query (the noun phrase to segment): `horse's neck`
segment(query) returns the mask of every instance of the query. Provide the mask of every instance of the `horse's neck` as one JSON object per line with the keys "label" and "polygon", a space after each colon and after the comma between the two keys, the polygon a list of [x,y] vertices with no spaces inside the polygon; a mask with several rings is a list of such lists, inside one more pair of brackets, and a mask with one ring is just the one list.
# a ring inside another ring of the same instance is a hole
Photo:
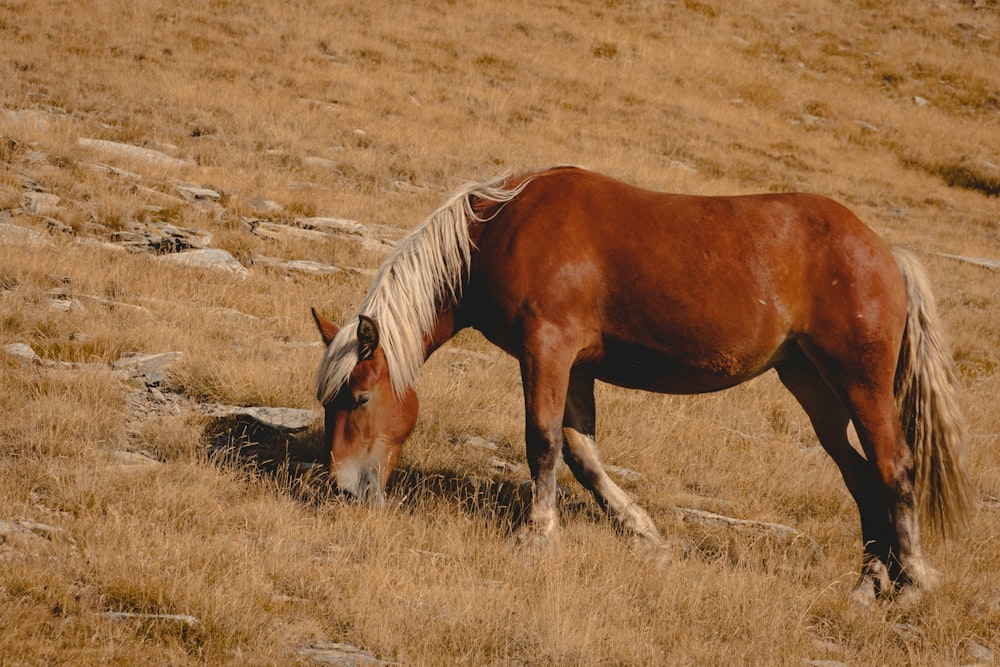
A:
{"label": "horse's neck", "polygon": [[458,332],[456,324],[455,309],[454,305],[439,310],[438,317],[434,327],[430,334],[425,337],[424,342],[425,347],[424,356],[425,360],[442,345],[449,340]]}

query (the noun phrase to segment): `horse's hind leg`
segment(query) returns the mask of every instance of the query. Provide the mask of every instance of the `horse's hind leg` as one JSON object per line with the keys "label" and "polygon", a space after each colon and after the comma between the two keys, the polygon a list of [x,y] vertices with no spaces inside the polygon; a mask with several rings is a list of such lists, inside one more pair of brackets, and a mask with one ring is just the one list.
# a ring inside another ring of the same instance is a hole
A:
{"label": "horse's hind leg", "polygon": [[[871,464],[849,443],[847,428],[853,413],[823,379],[815,367],[805,357],[778,368],[780,378],[806,411],[821,443],[837,464],[848,488],[858,506],[861,521],[864,556],[861,576],[853,596],[861,603],[870,603],[876,594],[888,595],[909,584],[926,587],[933,583],[935,573],[925,561],[921,551],[908,465],[908,451],[898,430],[898,420],[890,395],[888,409],[884,399],[875,401],[884,416],[880,422],[869,416],[871,402],[858,391],[847,396],[853,407],[855,425],[869,458],[876,462]],[[895,442],[896,450],[887,452],[877,451],[872,444],[876,442]],[[881,423],[884,434],[877,437],[869,425],[873,423]],[[893,432],[901,439],[891,441]]]}
{"label": "horse's hind leg", "polygon": [[807,414],[821,444],[837,465],[847,487],[859,510],[864,548],[864,559],[861,576],[855,589],[854,598],[865,604],[873,602],[875,593],[889,590],[891,582],[886,564],[889,557],[888,535],[890,518],[877,500],[874,482],[867,462],[850,443],[847,432],[850,414],[842,402],[827,385],[811,362],[802,357],[794,362],[778,367],[778,374],[783,384],[795,397]]}
{"label": "horse's hind leg", "polygon": [[669,559],[668,548],[648,514],[608,476],[600,460],[595,441],[595,423],[594,378],[575,373],[571,375],[564,414],[563,427],[564,444],[563,449],[564,459],[579,482],[593,494],[597,502],[622,530],[632,534],[634,546],[645,555],[665,565]]}
{"label": "horse's hind leg", "polygon": [[867,456],[883,510],[888,513],[890,529],[888,558],[886,562],[891,577],[899,591],[908,595],[934,587],[938,574],[927,562],[922,552],[914,483],[914,464],[911,451],[904,438],[894,398],[890,378],[888,386],[879,391],[880,385],[867,383],[848,388],[848,399],[851,403],[855,428]]}

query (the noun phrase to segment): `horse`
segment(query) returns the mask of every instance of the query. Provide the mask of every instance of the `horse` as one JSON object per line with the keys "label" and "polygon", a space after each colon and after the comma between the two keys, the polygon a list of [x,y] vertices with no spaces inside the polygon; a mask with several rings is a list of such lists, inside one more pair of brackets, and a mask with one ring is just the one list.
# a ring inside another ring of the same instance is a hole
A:
{"label": "horse", "polygon": [[[772,369],[805,411],[823,448],[836,464],[860,514],[863,551],[860,577],[851,595],[861,603],[931,590],[940,575],[923,556],[920,522],[949,533],[966,526],[972,500],[963,452],[963,420],[956,394],[957,382],[926,274],[911,252],[889,246],[843,205],[822,196],[800,193],[729,196],[695,196],[654,192],[578,167],[555,168],[465,184],[395,246],[377,272],[356,314],[340,328],[311,311],[326,348],[315,377],[317,396],[325,410],[324,447],[331,478],[347,494],[378,504],[385,503],[387,481],[419,412],[415,384],[425,359],[459,331],[470,326],[519,361],[524,400],[526,455],[531,477],[531,506],[515,537],[521,543],[544,544],[557,528],[556,469],[560,456],[617,527],[643,549],[667,558],[668,548],[651,517],[603,470],[595,440],[595,381],[660,393],[693,394],[728,389]],[[849,442],[848,425],[854,426],[862,452]]]}

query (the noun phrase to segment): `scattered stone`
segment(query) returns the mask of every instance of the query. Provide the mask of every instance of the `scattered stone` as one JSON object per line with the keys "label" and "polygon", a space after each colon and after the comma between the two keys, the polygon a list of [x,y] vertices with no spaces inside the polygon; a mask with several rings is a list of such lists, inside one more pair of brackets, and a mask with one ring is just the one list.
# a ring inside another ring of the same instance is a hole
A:
{"label": "scattered stone", "polygon": [[812,538],[806,534],[794,528],[780,524],[760,521],[740,519],[696,509],[681,507],[674,507],[675,512],[683,521],[691,521],[710,526],[721,526],[757,535],[771,535],[791,543],[803,543],[807,545],[812,553],[813,558],[820,559],[823,555],[822,547]]}
{"label": "scattered stone", "polygon": [[4,538],[4,541],[11,538],[19,538],[37,539],[44,538],[50,540],[57,536],[62,537],[66,534],[62,529],[45,524],[22,520],[16,521],[0,520],[0,538]]}
{"label": "scattered stone", "polygon": [[47,131],[49,128],[49,114],[39,110],[28,109],[24,110],[2,110],[3,117],[7,122],[19,124],[25,127],[29,127],[37,131]]}
{"label": "scattered stone", "polygon": [[138,251],[150,251],[158,253],[172,253],[190,250],[204,249],[210,246],[212,239],[212,234],[205,230],[181,227],[167,223],[158,223],[144,224],[133,222],[128,224],[127,229],[114,232],[110,235],[112,242],[120,244],[131,250]]}
{"label": "scattered stone", "polygon": [[85,306],[78,300],[73,298],[53,298],[48,301],[48,308],[54,312],[68,313],[73,312],[82,314],[86,314],[87,310]]}
{"label": "scattered stone", "polygon": [[115,612],[110,611],[99,613],[102,617],[118,621],[129,621],[133,620],[146,621],[152,621],[173,622],[192,627],[198,625],[199,621],[195,616],[183,614],[166,614],[123,612]]}
{"label": "scattered stone", "polygon": [[93,162],[87,162],[82,165],[92,169],[110,172],[116,176],[137,181],[142,178],[139,174],[117,167],[103,163]]}
{"label": "scattered stone", "polygon": [[314,275],[331,275],[344,272],[344,270],[336,266],[305,260],[288,260],[261,255],[254,255],[254,265],[269,266]]}
{"label": "scattered stone", "polygon": [[400,664],[399,663],[383,660],[369,652],[345,643],[320,641],[308,644],[298,650],[298,656],[317,663],[339,667],[381,667]]}
{"label": "scattered stone", "polygon": [[501,444],[495,439],[486,439],[478,436],[470,435],[464,435],[453,438],[453,443],[458,446],[467,446],[492,451],[497,451],[501,448]]}
{"label": "scattered stone", "polygon": [[992,258],[982,258],[970,257],[946,253],[934,253],[940,256],[980,266],[994,270],[1000,270],[1000,259]]}
{"label": "scattered stone", "polygon": [[32,229],[9,223],[0,222],[0,242],[32,247],[50,247],[54,245],[46,236]]}
{"label": "scattered stone", "polygon": [[201,200],[214,201],[219,201],[221,197],[220,193],[210,189],[200,187],[184,185],[178,185],[177,190],[181,197],[189,201],[197,201]]}
{"label": "scattered stone", "polygon": [[306,156],[301,159],[303,166],[331,169],[336,169],[338,165],[335,161],[325,158],[314,156]]}
{"label": "scattered stone", "polygon": [[284,209],[281,205],[274,201],[257,197],[255,197],[248,202],[251,208],[262,213],[276,213]]}
{"label": "scattered stone", "polygon": [[147,385],[158,385],[167,379],[166,368],[169,364],[184,356],[182,352],[176,351],[172,352],[153,354],[139,354],[123,357],[112,364],[113,369],[127,372],[131,377],[144,378]]}
{"label": "scattered stone", "polygon": [[22,343],[6,344],[3,348],[6,354],[14,358],[20,363],[24,365],[42,365],[42,360],[28,344]]}
{"label": "scattered stone", "polygon": [[809,660],[805,663],[811,667],[850,667],[845,663],[834,660],[816,659],[818,660]]}
{"label": "scattered stone", "polygon": [[606,464],[604,466],[606,471],[612,475],[629,482],[636,482],[642,478],[642,474],[634,470],[614,465]]}
{"label": "scattered stone", "polygon": [[23,194],[21,204],[21,208],[28,212],[40,215],[51,216],[59,212],[59,204],[61,200],[59,196],[52,194],[40,192],[28,192]]}
{"label": "scattered stone", "polygon": [[228,252],[222,249],[210,248],[203,248],[164,255],[158,259],[165,262],[194,268],[227,272],[235,277],[242,279],[249,277],[250,272]]}
{"label": "scattered stone", "polygon": [[137,160],[151,164],[172,167],[179,167],[190,166],[192,162],[176,158],[159,151],[138,146],[106,140],[87,138],[78,138],[78,145],[120,157]]}
{"label": "scattered stone", "polygon": [[527,466],[522,464],[512,463],[502,459],[493,457],[489,460],[489,464],[494,468],[498,470],[511,473],[520,476],[525,476],[529,474]]}
{"label": "scattered stone", "polygon": [[868,131],[873,132],[877,132],[879,131],[878,127],[864,121],[860,120],[854,120],[853,123],[859,127]]}
{"label": "scattered stone", "polygon": [[894,623],[890,628],[891,631],[906,642],[915,643],[921,639],[922,635],[922,631],[914,625],[904,622],[899,623]]}
{"label": "scattered stone", "polygon": [[[203,412],[208,419],[204,431],[209,447],[210,454],[217,456],[236,456],[244,460],[271,466],[280,466],[291,458],[300,459],[315,459],[313,455],[301,456],[301,449],[315,449],[315,443],[309,443],[307,429],[315,422],[317,415],[313,411],[290,408],[254,406],[248,407],[215,404],[203,406]],[[293,450],[299,451],[292,457]]]}
{"label": "scattered stone", "polygon": [[113,464],[124,470],[151,469],[162,465],[161,462],[140,452],[134,452],[126,450],[111,451],[110,458]]}
{"label": "scattered stone", "polygon": [[668,164],[668,168],[673,169],[677,169],[685,172],[690,174],[694,174],[698,173],[698,169],[680,161],[674,160]]}
{"label": "scattered stone", "polygon": [[293,408],[262,406],[245,407],[219,404],[206,406],[205,414],[210,417],[220,419],[246,419],[256,425],[279,431],[288,432],[299,431],[309,427],[316,419],[316,415],[313,411]]}
{"label": "scattered stone", "polygon": [[993,664],[994,660],[994,654],[992,650],[974,640],[971,639],[966,642],[966,650],[970,658],[978,663],[989,664]]}
{"label": "scattered stone", "polygon": [[911,100],[916,106],[923,107],[928,107],[931,103],[926,99],[919,96],[912,96]]}

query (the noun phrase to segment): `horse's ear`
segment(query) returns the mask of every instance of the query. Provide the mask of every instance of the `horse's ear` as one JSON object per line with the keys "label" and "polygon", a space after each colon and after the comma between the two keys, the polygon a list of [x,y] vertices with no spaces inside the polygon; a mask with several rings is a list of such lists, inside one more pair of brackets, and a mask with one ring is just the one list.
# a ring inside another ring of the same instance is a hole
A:
{"label": "horse's ear", "polygon": [[338,332],[339,330],[337,326],[326,320],[319,314],[315,308],[312,308],[311,311],[322,338],[325,345],[329,345]]}
{"label": "horse's ear", "polygon": [[359,322],[357,332],[358,340],[359,360],[363,361],[371,358],[378,346],[379,342],[379,333],[378,326],[375,321],[364,315],[359,315]]}

